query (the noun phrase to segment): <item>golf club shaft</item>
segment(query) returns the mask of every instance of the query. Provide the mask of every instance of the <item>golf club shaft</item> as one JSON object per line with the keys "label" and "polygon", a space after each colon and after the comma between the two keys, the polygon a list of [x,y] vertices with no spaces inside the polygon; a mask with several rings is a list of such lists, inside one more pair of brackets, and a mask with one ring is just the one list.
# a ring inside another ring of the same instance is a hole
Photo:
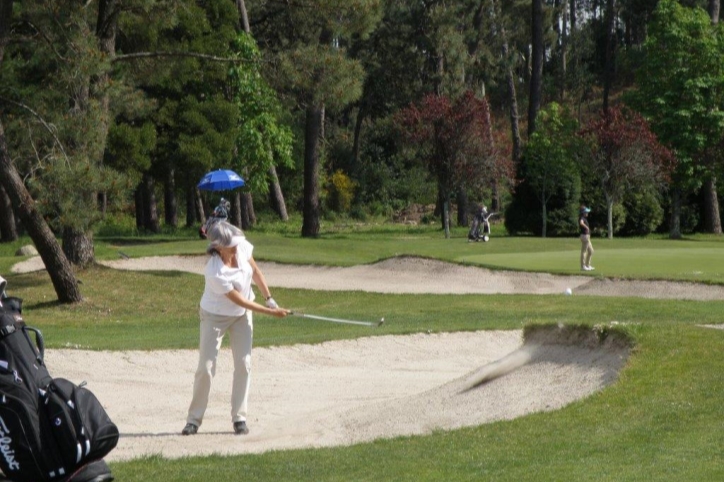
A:
{"label": "golf club shaft", "polygon": [[378,326],[379,323],[366,322],[326,317],[296,312],[292,312],[291,315],[301,317],[313,319],[338,323],[350,324],[368,326]]}

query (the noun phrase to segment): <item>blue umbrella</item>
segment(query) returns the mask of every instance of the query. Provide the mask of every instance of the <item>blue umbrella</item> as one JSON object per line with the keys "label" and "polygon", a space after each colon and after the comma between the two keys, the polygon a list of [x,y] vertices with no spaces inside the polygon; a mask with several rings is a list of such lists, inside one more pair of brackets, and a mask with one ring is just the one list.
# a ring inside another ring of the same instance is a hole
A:
{"label": "blue umbrella", "polygon": [[238,188],[245,185],[244,181],[238,174],[231,170],[217,170],[207,173],[201,180],[197,186],[200,190],[215,191],[230,190]]}

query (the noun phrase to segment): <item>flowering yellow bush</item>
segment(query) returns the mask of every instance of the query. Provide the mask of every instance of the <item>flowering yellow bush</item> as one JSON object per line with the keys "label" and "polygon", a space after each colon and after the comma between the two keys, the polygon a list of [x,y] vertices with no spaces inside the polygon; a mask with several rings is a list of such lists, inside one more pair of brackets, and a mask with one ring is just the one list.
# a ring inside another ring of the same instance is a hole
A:
{"label": "flowering yellow bush", "polygon": [[347,212],[350,210],[352,202],[354,198],[354,192],[357,186],[357,183],[353,181],[342,170],[336,170],[329,180],[329,194],[328,201],[331,209],[338,212]]}

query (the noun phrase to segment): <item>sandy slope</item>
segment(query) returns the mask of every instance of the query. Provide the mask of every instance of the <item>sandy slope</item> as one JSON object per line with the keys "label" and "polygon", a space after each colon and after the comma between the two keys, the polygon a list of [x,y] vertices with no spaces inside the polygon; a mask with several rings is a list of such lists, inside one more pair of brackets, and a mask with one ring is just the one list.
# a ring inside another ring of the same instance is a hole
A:
{"label": "sandy slope", "polygon": [[[561,294],[569,287],[575,294],[602,296],[623,296],[696,300],[711,300],[724,299],[724,286],[684,282],[658,281],[633,281],[584,276],[568,276],[508,271],[496,271],[478,267],[458,265],[435,260],[407,257],[398,257],[373,264],[350,267],[332,267],[278,264],[271,262],[258,262],[269,284],[277,287],[322,290],[355,290],[386,293],[492,294],[498,293],[505,294],[527,293],[532,294]],[[206,256],[172,256],[123,259],[102,262],[107,266],[118,269],[139,270],[175,270],[202,274]],[[13,272],[23,272],[45,269],[39,256],[14,265]]]}
{"label": "sandy slope", "polygon": [[[191,392],[197,356],[195,349],[151,352],[95,352],[76,350],[47,350],[46,359],[52,373],[78,382],[85,379],[123,432],[118,446],[106,459],[117,460],[159,453],[170,458],[194,454],[259,452],[276,449],[340,445],[400,435],[425,433],[517,417],[536,411],[553,410],[598,391],[615,380],[629,353],[624,347],[595,347],[560,344],[521,347],[521,333],[516,331],[368,337],[357,340],[254,349],[249,421],[250,435],[232,436],[229,409],[232,364],[229,350],[222,350],[205,420],[197,436],[180,437]],[[372,265],[342,268],[292,266],[260,263],[270,286],[321,290],[338,289],[402,293],[560,293],[572,286],[574,293],[676,297],[696,299],[724,298],[717,286],[687,290],[687,284],[665,283],[623,283],[578,276],[572,277],[492,271],[415,258],[399,258]],[[205,257],[168,257],[112,261],[104,264],[119,269],[178,270],[201,273]],[[485,372],[503,366],[507,374],[471,390],[464,390]],[[35,258],[16,265],[14,271],[42,269]]]}

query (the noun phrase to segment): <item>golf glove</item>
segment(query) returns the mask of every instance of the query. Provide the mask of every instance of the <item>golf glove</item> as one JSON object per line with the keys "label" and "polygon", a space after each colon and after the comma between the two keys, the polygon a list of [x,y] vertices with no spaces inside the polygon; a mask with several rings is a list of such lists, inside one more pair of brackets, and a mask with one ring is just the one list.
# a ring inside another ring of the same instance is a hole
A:
{"label": "golf glove", "polygon": [[271,297],[270,296],[267,300],[266,298],[266,306],[269,308],[274,309],[278,308],[278,305],[275,300]]}

